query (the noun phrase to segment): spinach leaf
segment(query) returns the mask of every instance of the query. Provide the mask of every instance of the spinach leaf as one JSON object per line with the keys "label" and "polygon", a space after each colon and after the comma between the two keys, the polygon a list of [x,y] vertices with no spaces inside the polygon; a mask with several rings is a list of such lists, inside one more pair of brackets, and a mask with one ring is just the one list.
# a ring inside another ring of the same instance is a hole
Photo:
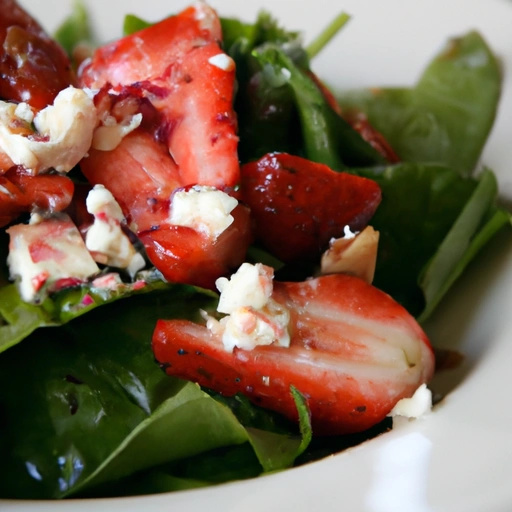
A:
{"label": "spinach leaf", "polygon": [[455,171],[442,165],[405,163],[381,169],[367,169],[358,172],[377,181],[382,189],[383,199],[371,223],[380,233],[379,248],[374,284],[388,293],[415,315],[421,315],[422,321],[428,316],[452,283],[487,240],[508,222],[509,214],[496,208],[495,203],[497,194],[495,178],[489,170],[483,173],[480,181],[470,178],[463,178]]}
{"label": "spinach leaf", "polygon": [[65,19],[63,23],[59,26],[54,35],[55,40],[60,44],[71,58],[73,57],[73,50],[80,44],[86,44],[95,47],[95,41],[87,10],[81,0],[75,0],[71,14]]}
{"label": "spinach leaf", "polygon": [[82,493],[80,497],[116,497],[152,494],[204,487],[231,481],[257,477],[261,474],[262,468],[249,442],[215,449],[208,452],[178,460],[151,469],[121,480],[117,482],[109,482],[93,489],[93,493]]}
{"label": "spinach leaf", "polygon": [[411,89],[397,88],[393,89],[377,88],[366,91],[348,93],[340,95],[340,102],[345,112],[362,111],[367,115],[371,124],[384,135],[403,161],[412,162],[434,162],[447,165],[466,175],[473,171],[494,121],[501,90],[501,72],[498,61],[481,36],[476,32],[470,32],[462,37],[452,39],[445,48],[428,66],[416,86]]}
{"label": "spinach leaf", "polygon": [[[348,123],[332,110],[317,84],[310,70],[308,53],[302,46],[298,33],[285,31],[266,13],[261,13],[253,26],[229,19],[222,20],[225,37],[224,47],[237,64],[237,81],[239,85],[235,106],[238,115],[240,138],[239,153],[242,163],[257,159],[267,153],[278,151],[301,155],[339,170],[348,165],[359,166],[383,163],[383,159]],[[312,51],[316,53],[320,48],[347,20],[347,15],[340,15],[333,26],[322,35]]]}
{"label": "spinach leaf", "polygon": [[131,14],[125,16],[123,24],[123,35],[128,36],[134,33],[144,29],[152,25],[152,23],[144,20],[138,16]]}
{"label": "spinach leaf", "polygon": [[423,321],[430,315],[446,292],[455,281],[478,252],[502,227],[511,222],[512,217],[510,213],[495,206],[497,194],[497,186],[496,177],[487,169],[481,176],[477,187],[463,209],[452,227],[443,240],[433,257],[423,269],[420,276],[419,283],[425,298],[426,306],[419,319]]}
{"label": "spinach leaf", "polygon": [[292,92],[270,71],[265,72],[253,54],[254,50],[263,44],[273,44],[286,49],[290,58],[307,66],[308,58],[301,44],[299,33],[283,30],[268,13],[261,12],[254,24],[243,23],[235,19],[221,18],[224,41],[223,48],[235,61],[238,90],[235,100],[235,111],[237,112],[240,138],[238,151],[241,162],[254,160],[269,152],[277,151],[299,154],[302,145],[300,126]]}
{"label": "spinach leaf", "polygon": [[[64,325],[71,320],[91,311],[100,306],[137,294],[147,294],[156,290],[169,289],[174,289],[178,296],[186,291],[186,287],[167,283],[163,281],[158,271],[141,272],[142,280],[136,280],[132,283],[119,284],[115,289],[103,288],[97,288],[89,284],[74,288],[65,289],[47,298],[40,305],[23,302],[14,284],[0,288],[0,353],[20,342],[35,330],[41,327]],[[215,296],[217,295],[203,289],[203,293]]]}
{"label": "spinach leaf", "polygon": [[340,170],[348,166],[364,166],[373,165],[384,162],[384,158],[369,144],[340,116],[334,112],[313,80],[305,71],[301,69],[280,49],[272,45],[265,45],[252,53],[264,68],[271,70],[273,75],[277,77],[283,77],[282,86],[289,87],[293,94],[298,111],[301,125],[304,156],[313,161],[322,163],[335,170]]}
{"label": "spinach leaf", "polygon": [[228,408],[221,405],[204,392],[195,384],[187,383],[179,392],[166,400],[124,438],[122,442],[96,469],[91,475],[70,491],[75,493],[108,481],[115,481],[145,469],[160,465],[166,462],[198,454],[216,447],[247,442],[247,433]]}
{"label": "spinach leaf", "polygon": [[259,476],[262,472],[277,471],[288,467],[308,449],[312,440],[312,434],[309,410],[303,397],[298,390],[292,387],[291,392],[298,407],[301,436],[290,435],[295,429],[287,420],[277,414],[254,406],[242,394],[229,398],[213,393],[216,400],[229,406],[249,435],[249,441],[241,444],[218,448],[207,452],[173,461],[114,483],[93,488],[94,496],[120,496],[148,494],[188,489]]}
{"label": "spinach leaf", "polygon": [[[96,310],[61,327],[42,330],[0,357],[0,430],[1,470],[0,497],[55,498],[95,492],[95,488],[158,465],[228,445],[249,444],[259,465],[259,472],[280,469],[291,465],[306,441],[291,430],[284,432],[264,432],[256,427],[245,427],[227,406],[210,396],[193,384],[169,377],[155,364],[151,348],[151,336],[157,319],[175,317],[197,319],[199,308],[209,309],[214,301],[211,297],[186,286],[180,297],[175,290],[159,291],[117,302]],[[252,468],[253,458],[246,462]]]}

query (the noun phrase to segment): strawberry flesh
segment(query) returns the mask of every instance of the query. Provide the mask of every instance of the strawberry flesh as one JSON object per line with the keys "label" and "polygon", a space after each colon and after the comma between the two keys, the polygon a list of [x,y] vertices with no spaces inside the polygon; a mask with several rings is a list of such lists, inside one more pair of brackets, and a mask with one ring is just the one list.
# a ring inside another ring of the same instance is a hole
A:
{"label": "strawberry flesh", "polygon": [[276,411],[293,420],[297,420],[297,412],[289,387],[294,386],[304,394],[311,412],[314,434],[341,434],[363,431],[382,421],[401,398],[410,397],[419,386],[431,378],[434,368],[434,355],[426,335],[410,314],[386,294],[357,278],[346,275],[332,275],[297,283],[275,283],[272,298],[289,309],[291,316],[290,327],[291,343],[289,348],[274,345],[257,347],[252,350],[235,349],[231,352],[226,351],[221,340],[204,327],[185,320],[159,320],[153,336],[153,349],[156,357],[168,374],[190,380],[228,396],[241,392],[257,405]]}

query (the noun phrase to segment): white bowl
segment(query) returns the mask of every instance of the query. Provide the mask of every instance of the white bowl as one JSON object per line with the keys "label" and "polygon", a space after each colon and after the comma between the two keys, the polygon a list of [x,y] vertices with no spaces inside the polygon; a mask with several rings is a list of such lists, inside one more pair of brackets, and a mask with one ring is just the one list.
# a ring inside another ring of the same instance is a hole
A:
{"label": "white bowl", "polygon": [[[508,393],[512,345],[512,241],[509,231],[497,237],[444,299],[426,329],[436,346],[456,347],[466,355],[465,363],[456,371],[442,375],[434,385],[436,390],[451,391],[445,400],[426,418],[405,424],[385,435],[345,452],[311,464],[270,476],[205,489],[144,497],[89,501],[81,500],[58,502],[0,501],[0,509],[7,511],[90,511],[92,507],[105,512],[159,511],[180,510],[203,512],[207,509],[242,512],[263,511],[432,512],[510,512],[512,508],[512,409]],[[271,10],[288,28],[305,30],[306,36],[316,35],[341,8],[354,15],[349,25],[314,62],[314,70],[331,84],[344,88],[360,86],[412,84],[424,66],[449,36],[459,34],[473,28],[479,29],[504,62],[505,80],[498,118],[483,155],[483,162],[496,171],[503,199],[512,202],[512,55],[512,4],[502,0],[344,0],[301,0],[211,0],[222,15],[237,15],[251,21],[261,6]],[[105,40],[119,35],[124,14],[130,12],[155,20],[176,11],[188,2],[183,1],[87,0],[98,35]],[[51,31],[70,10],[71,0],[22,0],[23,4]]]}

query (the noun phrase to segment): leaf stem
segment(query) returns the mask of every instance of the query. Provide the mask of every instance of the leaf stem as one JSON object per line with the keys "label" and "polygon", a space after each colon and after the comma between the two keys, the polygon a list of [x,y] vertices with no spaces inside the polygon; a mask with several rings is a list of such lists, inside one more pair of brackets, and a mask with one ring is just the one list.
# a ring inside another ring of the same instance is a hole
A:
{"label": "leaf stem", "polygon": [[350,19],[350,15],[344,12],[340,12],[332,21],[309,45],[306,50],[309,57],[311,59],[318,55],[322,50]]}

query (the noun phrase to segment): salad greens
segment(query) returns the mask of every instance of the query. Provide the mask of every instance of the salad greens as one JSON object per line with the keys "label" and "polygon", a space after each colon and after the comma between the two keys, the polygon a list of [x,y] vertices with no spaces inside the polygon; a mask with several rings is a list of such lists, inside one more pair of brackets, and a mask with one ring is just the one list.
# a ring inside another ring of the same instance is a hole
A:
{"label": "salad greens", "polygon": [[[300,416],[299,427],[236,396],[229,399],[166,375],[155,363],[151,349],[151,334],[159,318],[197,318],[199,309],[214,309],[218,295],[197,288],[165,283],[156,275],[147,276],[145,288],[127,284],[110,293],[86,286],[60,292],[38,305],[23,303],[8,278],[6,267],[7,238],[4,232],[0,236],[0,351],[0,397],[0,497],[47,498],[140,494],[199,487],[278,470],[321,457],[389,429],[389,421],[362,435],[313,440],[306,402],[297,390],[291,389]],[[316,86],[309,62],[349,17],[343,14],[305,51],[298,33],[284,30],[265,12],[252,24],[222,18],[225,49],[237,63],[238,92],[235,105],[239,121],[241,162],[248,162],[272,151],[288,151],[378,181],[384,198],[371,224],[381,233],[375,282],[422,320],[427,318],[453,283],[488,240],[511,219],[510,214],[496,205],[497,187],[494,175],[487,169],[476,178],[471,177],[493,122],[500,94],[501,73],[496,59],[479,34],[473,32],[455,40],[430,64],[416,86],[410,89],[377,89],[342,94],[339,99],[345,113],[364,113],[375,127],[385,135],[403,162],[392,166],[339,115]],[[77,3],[73,14],[56,34],[69,54],[78,43],[92,40],[85,9]],[[141,29],[150,23],[129,14],[124,23],[125,35]],[[249,255],[283,265],[254,246]]]}
{"label": "salad greens", "polygon": [[0,495],[6,497],[55,498],[85,493],[92,487],[121,478],[142,470],[225,446],[246,443],[252,448],[246,457],[259,472],[287,468],[306,447],[311,436],[308,417],[302,397],[294,391],[301,418],[302,435],[276,415],[261,412],[241,398],[219,399],[204,392],[197,385],[168,377],[155,363],[151,349],[151,336],[157,319],[164,317],[185,317],[197,319],[199,309],[211,306],[212,298],[207,294],[189,289],[182,294],[170,289],[118,302],[96,310],[64,326],[46,329],[5,353],[0,359],[0,384],[2,390],[17,390],[1,396],[2,420],[0,427],[1,470]]}
{"label": "salad greens", "polygon": [[452,39],[426,69],[415,87],[409,89],[401,88],[377,88],[366,91],[356,91],[340,95],[339,99],[344,111],[363,111],[374,127],[382,133],[404,162],[443,163],[464,175],[471,175],[493,124],[501,91],[501,70],[498,61],[480,34],[476,32],[470,32],[464,36]]}
{"label": "salad greens", "polygon": [[[24,302],[19,295],[16,287],[13,283],[0,287],[0,353],[21,341],[37,329],[41,327],[56,326],[62,325],[89,312],[98,307],[135,294],[145,294],[160,290],[174,289],[176,296],[185,298],[193,287],[185,287],[164,282],[159,272],[154,270],[140,274],[141,280],[137,279],[131,283],[121,283],[113,289],[105,288],[97,288],[92,284],[88,284],[75,288],[67,288],[46,298],[41,304],[35,304]],[[203,293],[216,297],[214,293],[203,290]]]}
{"label": "salad greens", "polygon": [[456,171],[442,164],[424,164],[404,163],[389,167],[358,170],[360,174],[378,181],[383,193],[383,200],[372,220],[372,226],[380,232],[379,245],[374,285],[386,291],[423,321],[429,316],[442,297],[483,245],[500,229],[511,221],[510,213],[496,207],[497,187],[495,176],[487,169],[477,180],[470,178],[461,178]]}
{"label": "salad greens", "polygon": [[94,35],[90,24],[87,10],[84,4],[80,1],[76,0],[73,6],[73,10],[69,17],[65,20],[55,33],[55,38],[72,58],[73,51],[79,44],[94,45]]}

